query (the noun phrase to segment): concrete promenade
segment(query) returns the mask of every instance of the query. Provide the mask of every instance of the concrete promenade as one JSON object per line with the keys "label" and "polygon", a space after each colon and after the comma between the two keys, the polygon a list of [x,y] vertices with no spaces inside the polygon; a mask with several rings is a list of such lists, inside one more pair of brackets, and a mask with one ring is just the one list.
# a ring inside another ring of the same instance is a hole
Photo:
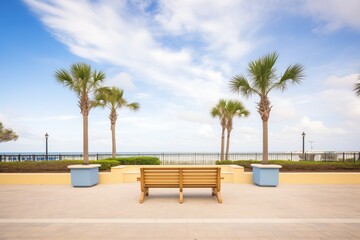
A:
{"label": "concrete promenade", "polygon": [[74,188],[69,185],[0,185],[0,239],[164,239],[187,239],[191,240],[214,239],[349,239],[360,239],[360,185],[299,185],[283,184],[276,188],[259,187],[249,184],[222,184],[223,204],[218,204],[215,197],[212,198],[210,189],[184,189],[184,204],[178,204],[178,191],[174,189],[150,189],[150,195],[142,205],[138,203],[140,192],[139,183],[130,183],[126,184],[104,184],[89,188]]}

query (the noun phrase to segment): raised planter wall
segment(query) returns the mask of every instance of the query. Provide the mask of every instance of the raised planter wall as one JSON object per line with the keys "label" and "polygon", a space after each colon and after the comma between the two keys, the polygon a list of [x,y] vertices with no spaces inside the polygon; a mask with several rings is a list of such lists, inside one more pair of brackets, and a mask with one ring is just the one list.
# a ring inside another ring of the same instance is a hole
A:
{"label": "raised planter wall", "polygon": [[[347,172],[325,173],[282,173],[280,169],[279,178],[279,183],[281,188],[281,184],[360,184],[360,172]],[[20,184],[24,185],[29,184],[71,184],[71,178],[70,173],[0,173],[0,184]],[[140,166],[118,166],[112,168],[110,172],[99,172],[99,184],[116,184],[136,182],[136,178],[140,176]],[[223,183],[253,184],[253,174],[250,172],[244,172],[244,168],[234,165],[221,165],[222,171]]]}

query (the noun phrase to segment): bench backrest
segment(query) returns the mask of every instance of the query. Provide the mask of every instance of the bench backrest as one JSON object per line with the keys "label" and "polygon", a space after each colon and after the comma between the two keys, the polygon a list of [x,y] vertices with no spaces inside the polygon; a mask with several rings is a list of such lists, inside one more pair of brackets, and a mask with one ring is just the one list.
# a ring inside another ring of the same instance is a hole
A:
{"label": "bench backrest", "polygon": [[142,187],[150,187],[178,188],[194,188],[205,187],[203,188],[211,187],[218,188],[220,191],[221,179],[221,167],[182,167],[180,168],[176,167],[172,168],[168,168],[141,168],[141,183]]}
{"label": "bench backrest", "polygon": [[156,186],[161,187],[175,187],[179,186],[180,182],[180,169],[176,168],[142,168],[140,169],[141,173],[141,182],[142,186],[143,184],[147,187],[152,187]]}

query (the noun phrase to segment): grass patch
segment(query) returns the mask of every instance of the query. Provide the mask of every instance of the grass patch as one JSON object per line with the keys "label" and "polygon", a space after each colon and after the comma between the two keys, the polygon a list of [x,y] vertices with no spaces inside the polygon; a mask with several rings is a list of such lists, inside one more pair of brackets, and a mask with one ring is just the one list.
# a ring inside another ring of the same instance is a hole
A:
{"label": "grass patch", "polygon": [[[268,164],[277,164],[282,165],[281,172],[360,172],[360,161],[354,163],[346,162],[332,162],[298,161],[300,162],[291,161],[271,160]],[[217,161],[216,164],[219,165],[226,165],[233,164],[244,167],[246,171],[252,171],[251,164],[256,163],[262,163],[259,161],[246,161],[242,160],[236,161],[231,161],[227,160],[225,161]]]}

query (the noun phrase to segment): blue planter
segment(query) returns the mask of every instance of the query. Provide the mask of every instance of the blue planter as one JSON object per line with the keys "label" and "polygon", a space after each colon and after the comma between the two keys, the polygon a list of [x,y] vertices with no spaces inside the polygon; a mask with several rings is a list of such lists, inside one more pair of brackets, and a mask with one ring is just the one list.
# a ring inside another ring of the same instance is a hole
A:
{"label": "blue planter", "polygon": [[73,187],[89,187],[98,184],[98,175],[100,164],[92,164],[90,165],[71,165],[67,167],[70,169],[71,175],[71,183]]}
{"label": "blue planter", "polygon": [[278,186],[279,182],[279,169],[283,166],[279,165],[272,165],[254,164],[250,164],[253,168],[253,183],[259,186],[267,186],[274,187]]}

